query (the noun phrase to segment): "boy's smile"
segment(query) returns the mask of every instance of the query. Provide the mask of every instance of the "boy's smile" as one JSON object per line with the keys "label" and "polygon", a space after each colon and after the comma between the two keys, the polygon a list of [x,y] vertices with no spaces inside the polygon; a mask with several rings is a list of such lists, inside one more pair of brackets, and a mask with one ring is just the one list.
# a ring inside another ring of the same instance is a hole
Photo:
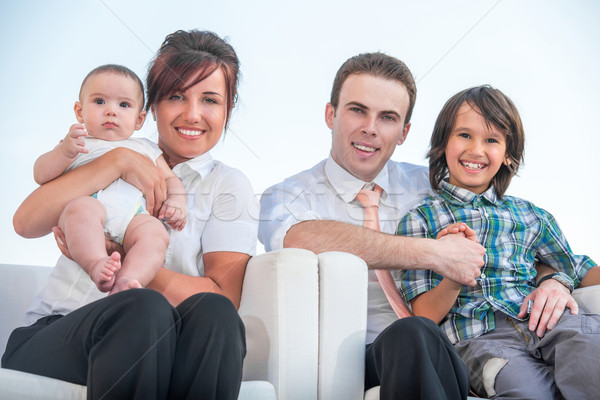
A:
{"label": "boy's smile", "polygon": [[506,144],[505,137],[498,127],[487,123],[482,115],[465,102],[460,108],[446,146],[445,154],[449,172],[449,180],[451,184],[467,189],[479,195],[489,188],[490,182],[503,164],[508,165],[506,157]]}

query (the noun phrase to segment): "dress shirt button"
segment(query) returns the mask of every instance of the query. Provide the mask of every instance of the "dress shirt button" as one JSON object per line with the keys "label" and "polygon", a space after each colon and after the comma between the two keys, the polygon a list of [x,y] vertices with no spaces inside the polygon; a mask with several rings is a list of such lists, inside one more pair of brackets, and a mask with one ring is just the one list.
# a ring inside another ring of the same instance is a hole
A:
{"label": "dress shirt button", "polygon": [[486,277],[485,273],[482,273],[481,276],[481,278],[485,279]]}

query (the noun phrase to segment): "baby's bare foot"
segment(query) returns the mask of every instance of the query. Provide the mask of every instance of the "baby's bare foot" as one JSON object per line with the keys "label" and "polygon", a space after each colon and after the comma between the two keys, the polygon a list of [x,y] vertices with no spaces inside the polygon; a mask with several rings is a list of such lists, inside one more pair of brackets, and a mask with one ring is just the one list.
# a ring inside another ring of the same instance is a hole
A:
{"label": "baby's bare foot", "polygon": [[107,257],[98,261],[94,267],[90,276],[98,288],[102,292],[109,292],[113,287],[115,283],[115,276],[121,267],[121,261],[120,263],[121,255],[117,252],[113,252],[110,257]]}
{"label": "baby's bare foot", "polygon": [[110,294],[113,294],[122,291],[130,289],[142,288],[143,287],[138,280],[126,277],[119,276],[115,281]]}

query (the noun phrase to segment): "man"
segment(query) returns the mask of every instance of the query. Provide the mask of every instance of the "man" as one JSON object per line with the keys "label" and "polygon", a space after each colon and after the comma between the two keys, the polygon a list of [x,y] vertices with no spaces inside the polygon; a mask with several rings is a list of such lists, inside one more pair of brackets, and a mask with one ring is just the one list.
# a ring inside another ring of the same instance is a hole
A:
{"label": "man", "polygon": [[[317,253],[328,251],[349,252],[362,258],[371,269],[405,270],[410,269],[430,269],[463,284],[474,286],[483,264],[484,248],[460,235],[447,235],[437,240],[408,238],[393,235],[402,216],[432,193],[426,167],[389,161],[396,147],[403,143],[410,129],[410,120],[416,97],[416,87],[411,73],[403,62],[381,53],[368,53],[352,57],[343,64],[335,77],[330,102],[326,107],[326,123],[332,131],[332,145],[330,157],[310,169],[289,178],[265,191],[261,199],[261,216],[259,226],[259,238],[267,251],[287,247],[305,248]],[[380,399],[415,398],[466,398],[468,391],[468,371],[444,334],[432,321],[419,317],[397,318],[374,274],[371,270],[369,276],[365,389],[380,385]],[[359,190],[375,185],[382,189],[378,212],[381,232],[363,228],[364,209],[356,199]],[[393,271],[397,281],[400,277],[399,271]]]}

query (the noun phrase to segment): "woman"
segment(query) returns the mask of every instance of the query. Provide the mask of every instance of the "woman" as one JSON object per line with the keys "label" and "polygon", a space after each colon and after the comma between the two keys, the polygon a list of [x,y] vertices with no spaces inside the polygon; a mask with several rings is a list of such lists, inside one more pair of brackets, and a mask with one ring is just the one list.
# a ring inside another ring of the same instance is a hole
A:
{"label": "woman", "polygon": [[[158,144],[168,164],[182,181],[187,191],[188,224],[181,232],[171,231],[165,264],[148,287],[155,290],[131,289],[104,298],[76,264],[63,256],[59,260],[46,287],[28,313],[34,325],[14,330],[2,360],[3,367],[51,377],[88,386],[88,398],[158,399],[168,398],[236,399],[240,388],[245,347],[244,327],[237,313],[246,264],[256,247],[256,222],[252,217],[255,205],[252,188],[242,173],[213,160],[208,153],[220,139],[236,99],[239,63],[234,49],[212,32],[177,31],[166,38],[150,67],[147,80],[148,108],[156,121],[159,135]],[[35,237],[47,234],[56,225],[60,211],[73,198],[94,193],[121,177],[145,192],[148,211],[158,211],[166,193],[162,174],[147,158],[125,149],[117,149],[39,188],[27,198],[14,217],[15,230],[24,236]]]}

